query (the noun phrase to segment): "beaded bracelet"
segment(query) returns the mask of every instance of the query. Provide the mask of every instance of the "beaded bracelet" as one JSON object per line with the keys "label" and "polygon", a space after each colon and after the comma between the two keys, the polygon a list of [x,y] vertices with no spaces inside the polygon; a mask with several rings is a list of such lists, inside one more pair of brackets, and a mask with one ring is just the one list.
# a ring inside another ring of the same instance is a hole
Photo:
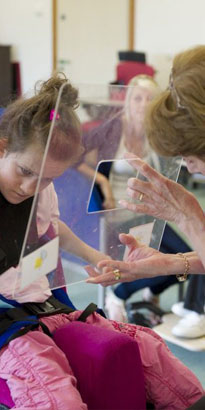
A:
{"label": "beaded bracelet", "polygon": [[184,282],[187,278],[187,276],[189,272],[190,268],[190,264],[187,257],[182,253],[180,253],[176,254],[183,258],[183,259],[185,263],[185,270],[183,274],[177,274],[176,277],[177,278],[179,282]]}

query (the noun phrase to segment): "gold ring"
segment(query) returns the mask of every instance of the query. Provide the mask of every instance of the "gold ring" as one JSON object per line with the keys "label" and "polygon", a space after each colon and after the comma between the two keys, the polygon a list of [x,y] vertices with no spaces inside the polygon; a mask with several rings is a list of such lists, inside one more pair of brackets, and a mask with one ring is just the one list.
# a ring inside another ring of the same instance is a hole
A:
{"label": "gold ring", "polygon": [[138,200],[141,202],[143,200],[144,194],[145,193],[140,193]]}
{"label": "gold ring", "polygon": [[113,275],[114,273],[115,280],[119,280],[121,278],[121,274],[119,269],[115,269],[114,271],[113,269]]}

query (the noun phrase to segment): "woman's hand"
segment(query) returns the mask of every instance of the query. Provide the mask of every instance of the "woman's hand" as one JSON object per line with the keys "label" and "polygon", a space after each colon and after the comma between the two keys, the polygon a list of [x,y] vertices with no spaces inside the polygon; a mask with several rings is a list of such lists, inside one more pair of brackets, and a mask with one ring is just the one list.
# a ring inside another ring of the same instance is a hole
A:
{"label": "woman's hand", "polygon": [[141,202],[137,203],[133,203],[123,200],[119,203],[124,207],[134,212],[147,214],[158,218],[176,223],[182,231],[185,231],[186,224],[191,222],[198,218],[202,221],[204,220],[203,212],[196,198],[181,185],[165,177],[159,173],[142,160],[130,153],[126,153],[125,157],[131,165],[145,177],[147,178],[147,181],[143,181],[137,178],[129,178],[128,183],[127,194],[134,200],[139,200],[140,196],[142,196]]}
{"label": "woman's hand", "polygon": [[[142,278],[159,276],[162,275],[171,274],[173,268],[173,275],[175,271],[173,263],[175,255],[163,254],[156,250],[145,245],[143,245],[136,241],[132,235],[120,234],[119,238],[122,244],[128,247],[128,255],[125,261],[105,260],[98,263],[97,267],[99,271],[89,267],[85,269],[91,277],[86,281],[89,283],[101,284],[104,286],[112,285],[119,282],[127,282]],[[120,274],[120,279],[116,280],[114,270],[119,270]],[[183,269],[183,263],[182,265],[182,271]],[[103,272],[100,275],[99,272]],[[180,263],[179,258],[177,258]]]}
{"label": "woman's hand", "polygon": [[[112,259],[107,255],[92,248],[91,249],[91,254],[90,261],[91,265],[84,266],[84,268],[89,275],[90,277],[94,279],[98,277],[100,272],[97,267],[101,261],[108,261]],[[85,282],[89,282],[89,278],[88,280]],[[92,279],[91,278],[91,283],[92,283]]]}

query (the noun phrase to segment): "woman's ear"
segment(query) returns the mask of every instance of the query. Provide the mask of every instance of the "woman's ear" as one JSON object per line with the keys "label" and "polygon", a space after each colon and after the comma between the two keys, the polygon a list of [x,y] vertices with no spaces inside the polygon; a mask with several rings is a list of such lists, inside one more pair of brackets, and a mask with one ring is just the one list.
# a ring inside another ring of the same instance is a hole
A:
{"label": "woman's ear", "polygon": [[7,150],[8,140],[5,138],[0,138],[0,158],[2,158],[5,154],[5,153]]}

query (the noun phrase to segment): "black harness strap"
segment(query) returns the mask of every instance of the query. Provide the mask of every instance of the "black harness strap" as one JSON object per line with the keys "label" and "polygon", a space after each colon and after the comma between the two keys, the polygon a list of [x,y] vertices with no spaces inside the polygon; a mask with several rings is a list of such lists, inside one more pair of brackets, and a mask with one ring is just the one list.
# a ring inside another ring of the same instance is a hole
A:
{"label": "black harness strap", "polygon": [[31,323],[28,325],[19,330],[9,337],[5,343],[6,344],[8,344],[10,341],[15,339],[23,335],[24,335],[30,331],[36,330],[40,326],[45,334],[52,338],[52,335],[49,330],[47,326],[42,322],[38,320],[33,320],[34,323]]}
{"label": "black harness strap", "polygon": [[28,313],[27,313],[21,308],[10,308],[4,313],[0,315],[0,336],[4,334],[12,324],[17,322],[22,321],[28,320]]}
{"label": "black harness strap", "polygon": [[23,309],[30,314],[35,314],[38,318],[57,314],[62,313],[66,313],[68,314],[74,311],[74,309],[66,305],[58,300],[53,296],[52,296],[44,302],[42,303],[35,303],[29,302],[22,305]]}
{"label": "black harness strap", "polygon": [[[75,311],[74,309],[64,304],[59,301],[52,295],[48,300],[43,303],[24,303],[21,307],[13,308],[8,309],[7,311],[0,315],[0,322],[1,326],[0,331],[0,336],[10,328],[14,323],[22,322],[22,328],[18,330],[8,337],[5,342],[4,346],[12,340],[25,334],[30,331],[34,330],[41,326],[44,333],[51,337],[53,337],[49,330],[47,326],[42,322],[39,319],[43,317],[64,313],[68,314]],[[91,302],[81,314],[77,320],[80,321],[85,322],[86,318],[90,315],[97,310],[97,305]],[[29,315],[36,316],[36,318],[30,318]],[[28,324],[25,324],[25,321],[28,321]]]}
{"label": "black harness strap", "polygon": [[95,312],[96,312],[97,309],[97,305],[93,303],[90,303],[81,314],[78,318],[77,320],[83,322],[85,322],[88,316]]}

